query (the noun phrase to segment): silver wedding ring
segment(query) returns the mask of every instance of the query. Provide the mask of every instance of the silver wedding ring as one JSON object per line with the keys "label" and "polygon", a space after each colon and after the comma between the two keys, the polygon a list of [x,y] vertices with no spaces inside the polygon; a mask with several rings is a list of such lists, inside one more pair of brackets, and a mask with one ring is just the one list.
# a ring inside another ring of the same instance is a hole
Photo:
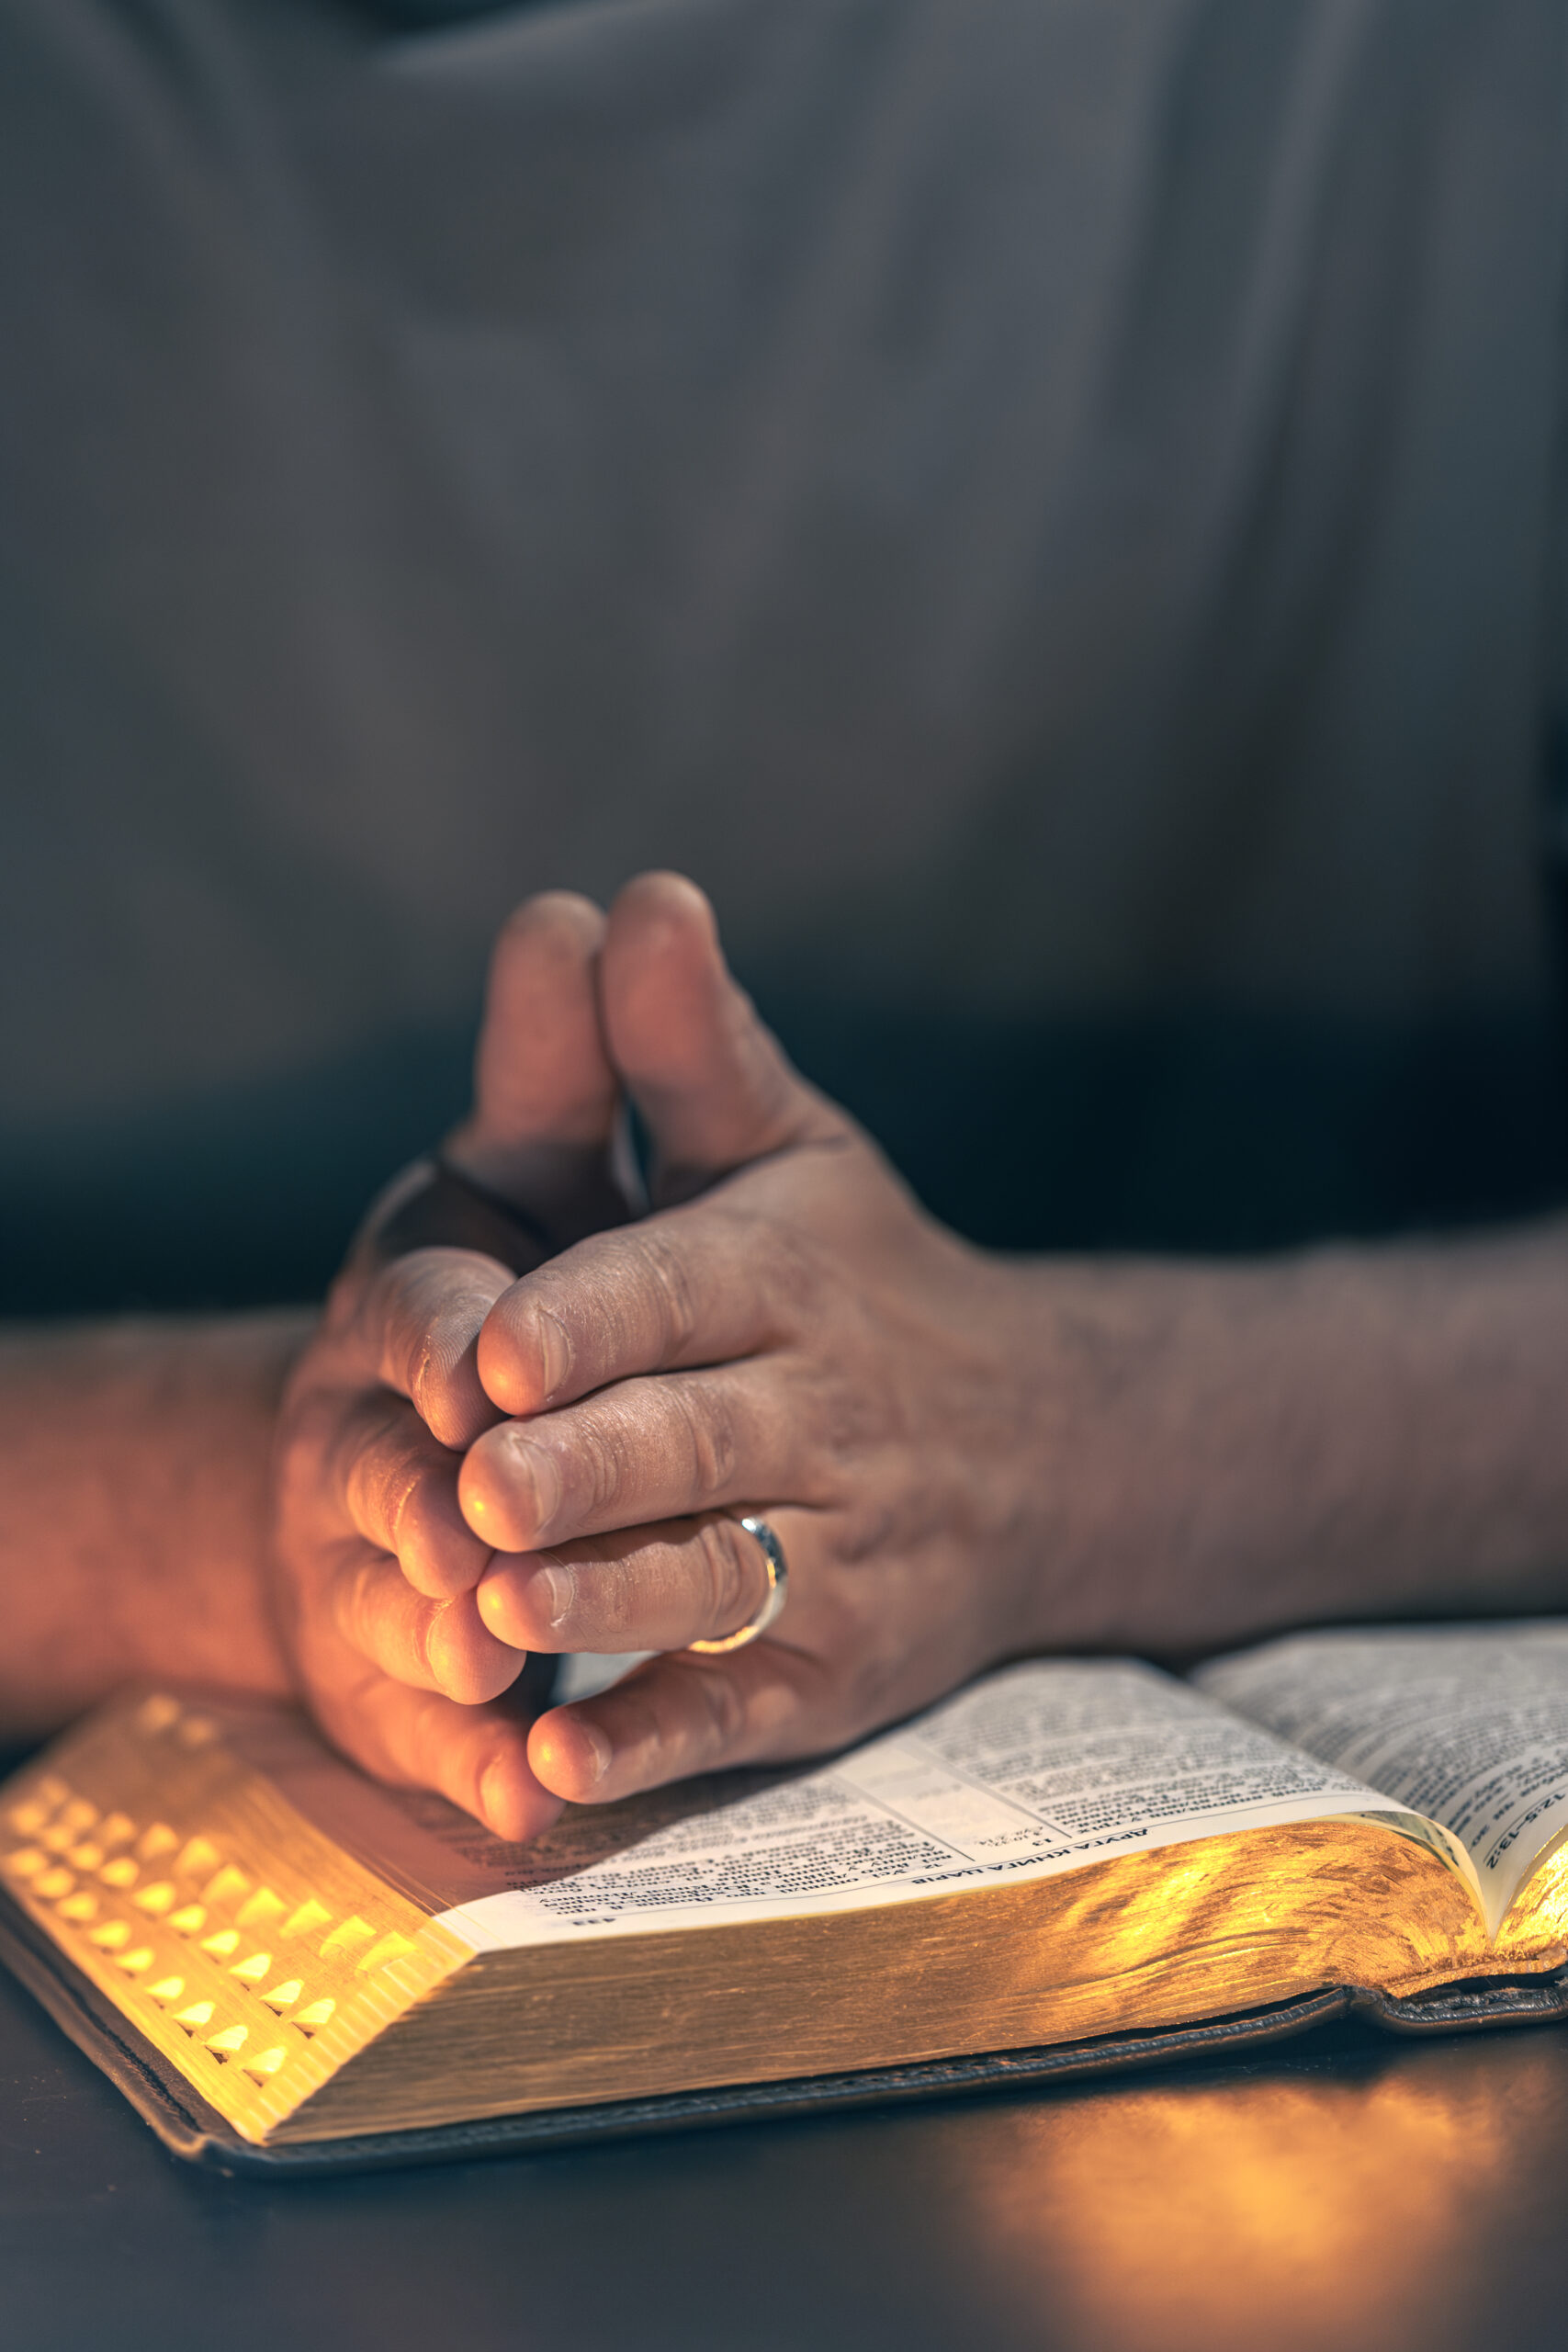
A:
{"label": "silver wedding ring", "polygon": [[694,1641],[687,1645],[690,1651],[706,1655],[723,1654],[741,1648],[762,1634],[776,1622],[786,1601],[788,1584],[788,1567],[782,1544],[770,1523],[761,1517],[744,1516],[737,1523],[756,1541],[762,1553],[768,1577],[768,1589],[758,1609],[746,1623],[724,1637]]}

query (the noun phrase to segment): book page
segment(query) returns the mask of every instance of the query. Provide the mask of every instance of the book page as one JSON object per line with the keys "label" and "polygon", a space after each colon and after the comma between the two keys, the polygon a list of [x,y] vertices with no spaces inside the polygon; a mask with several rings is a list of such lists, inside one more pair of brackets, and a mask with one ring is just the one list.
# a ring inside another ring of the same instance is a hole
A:
{"label": "book page", "polygon": [[1407,1807],[1440,1824],[1461,1841],[1474,1867],[1490,1933],[1495,1934],[1515,1894],[1544,1850],[1568,1829],[1568,1624],[1547,1623],[1333,1632],[1292,1636],[1209,1664],[1192,1678],[1199,1687],[1325,1761],[1362,1778]]}
{"label": "book page", "polygon": [[531,1847],[502,1847],[449,1807],[422,1809],[423,1826],[447,1838],[466,1871],[493,1871],[497,1892],[460,1899],[442,1917],[481,1949],[659,1931],[927,1898],[980,1882],[1046,1877],[1130,1849],[1387,1807],[1357,1778],[1299,1754],[1150,1667],[1115,1661],[1029,1663],[1006,1669],[824,1767],[731,1774],[604,1808],[575,1808]]}

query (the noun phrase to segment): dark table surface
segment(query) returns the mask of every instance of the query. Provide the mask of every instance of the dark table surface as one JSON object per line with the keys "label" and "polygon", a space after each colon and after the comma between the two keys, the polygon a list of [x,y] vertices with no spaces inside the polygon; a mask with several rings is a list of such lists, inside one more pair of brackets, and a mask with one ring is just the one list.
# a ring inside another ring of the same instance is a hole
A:
{"label": "dark table surface", "polygon": [[469,2165],[278,2186],[203,2174],[178,2165],[20,1989],[0,1975],[0,2345],[23,2352],[403,2352],[403,2347],[615,2352],[850,2352],[964,2347],[1360,2352],[1559,2345],[1568,2332],[1568,2027],[1411,2043],[1342,2026],[1245,2063],[1150,2074],[1101,2085],[807,2121],[755,2125]]}

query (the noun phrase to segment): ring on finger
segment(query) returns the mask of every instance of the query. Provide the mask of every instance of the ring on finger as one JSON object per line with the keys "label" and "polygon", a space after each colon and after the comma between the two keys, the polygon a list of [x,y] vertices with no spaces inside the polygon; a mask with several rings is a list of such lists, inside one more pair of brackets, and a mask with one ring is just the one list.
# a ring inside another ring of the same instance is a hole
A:
{"label": "ring on finger", "polygon": [[741,1648],[762,1634],[776,1622],[785,1604],[788,1589],[788,1565],[779,1536],[769,1522],[757,1515],[740,1516],[738,1524],[756,1541],[763,1555],[768,1579],[767,1589],[757,1610],[740,1627],[722,1637],[693,1641],[686,1646],[690,1651],[706,1655],[723,1654]]}

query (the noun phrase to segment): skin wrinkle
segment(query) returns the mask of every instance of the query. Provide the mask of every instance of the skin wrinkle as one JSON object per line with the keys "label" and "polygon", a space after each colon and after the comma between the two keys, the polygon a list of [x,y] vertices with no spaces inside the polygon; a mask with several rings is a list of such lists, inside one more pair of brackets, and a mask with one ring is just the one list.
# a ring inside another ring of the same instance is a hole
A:
{"label": "skin wrinkle", "polygon": [[691,1487],[694,1498],[701,1506],[721,1499],[730,1489],[736,1473],[739,1447],[724,1389],[712,1381],[699,1390],[688,1384],[671,1384],[671,1396],[676,1412],[685,1425],[691,1461]]}
{"label": "skin wrinkle", "polygon": [[656,1232],[638,1237],[637,1257],[653,1303],[653,1324],[658,1336],[652,1353],[652,1368],[661,1370],[683,1363],[697,1325],[696,1306],[690,1281],[677,1253],[663,1236]]}
{"label": "skin wrinkle", "polygon": [[353,1475],[344,1481],[349,1515],[367,1540],[398,1557],[407,1576],[430,1598],[445,1600],[472,1585],[489,1562],[490,1549],[465,1525],[457,1508],[456,1464],[418,1420],[406,1400],[387,1398],[379,1409],[369,1408],[347,1422],[344,1437],[353,1462]]}
{"label": "skin wrinkle", "polygon": [[[614,1510],[622,1498],[626,1453],[631,1449],[618,1442],[623,1438],[636,1442],[636,1419],[626,1414],[624,1403],[611,1396],[585,1408],[574,1421],[570,1444],[563,1449],[566,1464],[552,1446],[549,1455],[567,1498],[585,1520],[596,1522],[606,1510]],[[559,1502],[551,1517],[559,1516]]]}
{"label": "skin wrinkle", "polygon": [[389,1396],[379,1414],[368,1414],[344,1434],[351,1465],[345,1486],[349,1510],[361,1533],[372,1542],[378,1542],[383,1529],[391,1539],[383,1548],[398,1553],[400,1521],[417,1487],[418,1472],[400,1448],[401,1478],[387,1457],[388,1442],[396,1446],[400,1436],[395,1401]]}
{"label": "skin wrinkle", "polygon": [[366,1303],[372,1333],[378,1331],[381,1376],[388,1385],[412,1398],[437,1439],[455,1447],[468,1443],[486,1424],[490,1411],[473,1359],[474,1331],[495,1297],[510,1284],[510,1275],[494,1261],[469,1251],[429,1249],[412,1252],[383,1271],[373,1283]]}

